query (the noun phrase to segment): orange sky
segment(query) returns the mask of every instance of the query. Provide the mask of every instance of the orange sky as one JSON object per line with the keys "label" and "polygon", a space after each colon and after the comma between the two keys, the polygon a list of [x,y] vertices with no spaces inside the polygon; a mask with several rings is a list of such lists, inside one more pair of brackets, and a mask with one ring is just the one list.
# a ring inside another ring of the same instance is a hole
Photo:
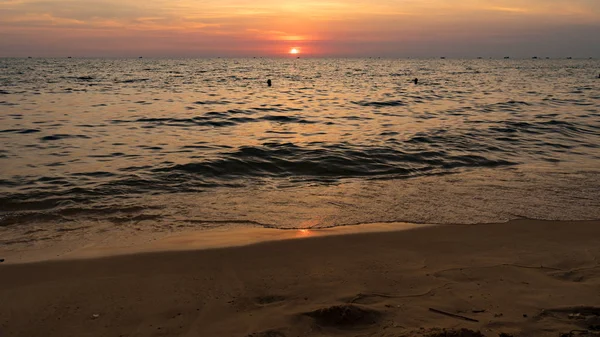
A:
{"label": "orange sky", "polygon": [[299,47],[302,56],[467,56],[581,56],[600,56],[600,0],[349,0],[298,1],[278,0],[0,0],[0,56],[285,56],[292,47]]}

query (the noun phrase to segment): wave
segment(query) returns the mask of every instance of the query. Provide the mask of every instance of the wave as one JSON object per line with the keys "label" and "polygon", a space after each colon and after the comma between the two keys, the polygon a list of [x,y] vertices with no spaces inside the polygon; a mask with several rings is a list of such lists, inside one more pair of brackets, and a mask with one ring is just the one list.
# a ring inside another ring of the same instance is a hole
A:
{"label": "wave", "polygon": [[42,141],[51,141],[68,139],[73,138],[88,139],[91,137],[84,135],[80,135],[62,134],[57,134],[53,135],[47,136],[39,138]]}
{"label": "wave", "polygon": [[216,101],[198,101],[194,102],[194,104],[201,105],[224,105],[231,104],[231,102],[226,100],[218,101],[214,100]]}
{"label": "wave", "polygon": [[545,135],[552,134],[556,136],[563,136],[573,138],[578,137],[586,133],[596,134],[597,132],[590,130],[596,128],[592,125],[579,125],[576,123],[566,121],[554,120],[547,120],[545,121],[532,121],[528,122],[510,121],[505,121],[497,122],[496,125],[490,127],[487,129],[493,132],[508,133],[522,133],[534,135]]}
{"label": "wave", "polygon": [[151,219],[155,220],[161,216],[157,214],[151,214],[152,211],[160,208],[153,206],[124,206],[116,203],[101,206],[89,205],[70,205],[65,207],[49,210],[22,210],[0,215],[0,227],[4,227],[23,223],[56,222],[63,223],[76,220],[81,221],[82,217],[92,220],[98,217],[101,217],[114,223],[119,223]]}
{"label": "wave", "polygon": [[318,148],[305,148],[292,144],[267,143],[262,146],[242,147],[232,153],[219,153],[219,159],[183,164],[179,164],[152,170],[161,173],[182,172],[207,177],[310,177],[314,178],[325,177],[332,178],[367,177],[383,176],[397,178],[442,171],[462,167],[491,167],[516,164],[510,161],[499,159],[491,159],[475,155],[449,155],[443,152],[422,151],[406,152],[389,147],[358,147],[341,144],[329,145]]}
{"label": "wave", "polygon": [[[248,184],[261,183],[263,179],[282,178],[292,178],[296,181],[319,181],[328,183],[350,178],[387,179],[404,179],[419,176],[451,173],[460,168],[477,167],[494,167],[512,165],[517,163],[504,159],[472,154],[451,154],[444,151],[404,151],[389,147],[366,147],[347,144],[314,144],[310,146],[301,146],[290,143],[265,143],[260,146],[245,146],[232,151],[224,151],[200,160],[181,164],[163,163],[157,167],[139,166],[112,172],[102,171],[74,173],[60,177],[23,177],[19,180],[20,192],[0,197],[0,211],[17,211],[54,208],[66,203],[87,204],[92,203],[97,199],[160,193],[197,192],[218,187],[240,187]],[[206,152],[204,147],[190,149]],[[40,183],[49,188],[41,188]],[[29,186],[37,186],[30,191]]]}
{"label": "wave", "polygon": [[7,129],[5,130],[0,130],[0,133],[14,133],[23,134],[36,133],[42,131],[38,129]]}
{"label": "wave", "polygon": [[156,118],[140,118],[133,120],[111,120],[111,123],[115,124],[130,123],[138,123],[153,124],[165,126],[176,126],[180,127],[185,126],[199,126],[222,127],[233,126],[241,124],[265,121],[281,123],[315,124],[317,121],[308,120],[299,116],[277,115],[266,115],[254,118],[248,117],[229,117],[228,113],[214,112],[209,112],[204,115],[190,118],[172,118],[168,117]]}
{"label": "wave", "polygon": [[266,115],[268,116],[266,116],[260,117],[259,120],[270,121],[282,123],[294,123],[305,124],[309,124],[318,123],[314,121],[310,121],[302,118],[291,116]]}
{"label": "wave", "polygon": [[131,79],[116,81],[114,82],[117,83],[128,84],[133,83],[146,82],[151,80],[148,78],[140,78],[138,79]]}
{"label": "wave", "polygon": [[358,105],[366,107],[390,107],[403,106],[407,105],[404,101],[396,100],[392,100],[388,101],[352,101],[352,103]]}

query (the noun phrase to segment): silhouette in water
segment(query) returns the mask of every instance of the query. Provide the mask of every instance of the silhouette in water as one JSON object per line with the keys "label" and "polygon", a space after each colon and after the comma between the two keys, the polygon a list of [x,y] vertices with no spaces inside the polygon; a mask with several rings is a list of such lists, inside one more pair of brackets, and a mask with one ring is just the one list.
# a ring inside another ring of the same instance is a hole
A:
{"label": "silhouette in water", "polygon": [[272,82],[271,79],[269,79],[267,80],[267,84],[270,88],[272,86]]}
{"label": "silhouette in water", "polygon": [[415,78],[413,81],[416,86],[418,83],[418,78]]}

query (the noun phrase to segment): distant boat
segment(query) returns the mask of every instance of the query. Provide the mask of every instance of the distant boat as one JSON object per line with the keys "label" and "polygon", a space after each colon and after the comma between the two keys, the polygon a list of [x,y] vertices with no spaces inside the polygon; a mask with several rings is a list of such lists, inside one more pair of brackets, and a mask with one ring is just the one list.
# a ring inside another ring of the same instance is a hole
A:
{"label": "distant boat", "polygon": [[536,56],[532,57],[532,59],[539,59],[537,58],[539,57]]}
{"label": "distant boat", "polygon": [[441,57],[441,59],[446,59],[446,57]]}
{"label": "distant boat", "polygon": [[31,59],[33,57],[29,56],[28,59]]}
{"label": "distant boat", "polygon": [[482,57],[477,57],[477,59],[482,59]]}
{"label": "distant boat", "polygon": [[140,56],[139,59],[142,59],[144,57]]}
{"label": "distant boat", "polygon": [[504,59],[510,59],[510,57],[506,56],[505,55]]}
{"label": "distant boat", "polygon": [[550,57],[546,57],[546,59],[550,59]]}
{"label": "distant boat", "polygon": [[71,59],[73,57],[69,56],[68,59]]}
{"label": "distant boat", "polygon": [[567,57],[568,60],[569,58],[569,60],[573,58],[571,57]]}

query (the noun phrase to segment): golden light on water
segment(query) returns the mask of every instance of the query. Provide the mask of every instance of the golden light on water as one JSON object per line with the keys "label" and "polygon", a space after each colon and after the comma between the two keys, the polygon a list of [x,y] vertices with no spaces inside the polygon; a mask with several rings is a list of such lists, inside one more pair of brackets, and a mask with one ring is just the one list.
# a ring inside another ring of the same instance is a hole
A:
{"label": "golden light on water", "polygon": [[307,237],[312,235],[314,233],[308,229],[300,229],[298,232],[298,236],[301,237]]}

